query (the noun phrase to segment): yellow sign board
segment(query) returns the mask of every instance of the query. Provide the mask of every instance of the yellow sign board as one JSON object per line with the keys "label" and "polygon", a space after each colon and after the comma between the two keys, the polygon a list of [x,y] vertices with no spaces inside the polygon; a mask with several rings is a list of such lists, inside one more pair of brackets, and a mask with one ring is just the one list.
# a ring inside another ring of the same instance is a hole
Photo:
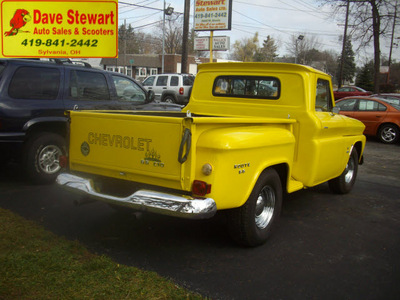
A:
{"label": "yellow sign board", "polygon": [[25,57],[48,58],[55,57],[59,58],[108,57],[118,57],[118,0],[98,1],[94,0],[82,1],[50,1],[42,0],[20,1],[2,0],[1,5],[1,50],[0,57]]}

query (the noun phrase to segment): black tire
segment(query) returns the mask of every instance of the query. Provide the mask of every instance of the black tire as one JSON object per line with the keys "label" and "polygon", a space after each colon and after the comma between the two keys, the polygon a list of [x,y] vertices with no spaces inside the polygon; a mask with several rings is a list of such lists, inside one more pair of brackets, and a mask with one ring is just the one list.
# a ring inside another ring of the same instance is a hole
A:
{"label": "black tire", "polygon": [[328,183],[331,191],[337,194],[345,194],[350,192],[355,182],[357,176],[358,168],[358,159],[359,159],[357,151],[354,147],[351,153],[347,164],[345,169],[340,176],[330,180]]}
{"label": "black tire", "polygon": [[168,103],[174,103],[176,102],[173,96],[168,96],[170,95],[166,96],[165,96],[163,100],[163,102]]}
{"label": "black tire", "polygon": [[280,216],[282,204],[282,187],[280,178],[276,170],[269,168],[260,177],[254,187],[252,192],[244,205],[238,208],[229,211],[228,220],[228,225],[229,231],[233,239],[242,245],[254,247],[265,243],[270,235],[273,228]]}
{"label": "black tire", "polygon": [[27,142],[24,154],[25,158],[24,163],[28,178],[33,182],[39,184],[45,184],[54,182],[54,181],[61,170],[59,163],[59,157],[66,154],[66,145],[63,137],[54,133],[42,133],[34,136]]}
{"label": "black tire", "polygon": [[396,125],[390,124],[385,124],[381,126],[378,131],[378,136],[379,140],[383,143],[389,144],[393,144],[397,142],[398,142],[400,136],[400,132],[398,127]]}

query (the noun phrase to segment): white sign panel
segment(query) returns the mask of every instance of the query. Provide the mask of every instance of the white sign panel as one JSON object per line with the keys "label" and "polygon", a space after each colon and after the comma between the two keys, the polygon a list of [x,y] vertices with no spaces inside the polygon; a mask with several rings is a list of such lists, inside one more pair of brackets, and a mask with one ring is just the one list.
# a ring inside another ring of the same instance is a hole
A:
{"label": "white sign panel", "polygon": [[194,30],[197,31],[231,30],[232,1],[233,0],[212,0],[208,1],[200,0],[196,0],[194,7]]}
{"label": "white sign panel", "polygon": [[[222,51],[229,50],[230,48],[230,37],[226,36],[214,36],[213,39],[213,51]],[[195,38],[194,49],[194,50],[201,51],[209,51],[210,49],[209,45],[210,43],[209,41],[210,37],[198,37],[200,38]]]}
{"label": "white sign panel", "polygon": [[210,47],[209,42],[209,37],[198,37],[200,38],[195,38],[194,49],[194,50],[201,51],[208,51]]}
{"label": "white sign panel", "polygon": [[220,50],[221,51],[229,50],[230,48],[230,37],[226,36],[215,36],[217,37],[213,37],[213,50],[216,51]]}

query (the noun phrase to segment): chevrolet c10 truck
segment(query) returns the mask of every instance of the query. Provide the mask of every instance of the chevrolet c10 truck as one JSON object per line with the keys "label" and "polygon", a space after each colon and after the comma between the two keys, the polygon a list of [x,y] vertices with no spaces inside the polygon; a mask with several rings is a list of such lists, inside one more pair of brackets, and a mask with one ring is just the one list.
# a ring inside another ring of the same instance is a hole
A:
{"label": "chevrolet c10 truck", "polygon": [[334,193],[347,194],[354,185],[359,164],[363,163],[363,152],[366,140],[363,134],[364,126],[360,121],[340,115],[335,107],[330,76],[307,66],[275,63],[211,63],[200,65],[188,105],[180,112],[92,111],[69,111],[69,153],[59,161],[67,170],[57,177],[58,184],[68,189],[115,206],[127,207],[137,210],[195,219],[212,218],[217,211],[227,211],[228,229],[234,240],[246,246],[257,246],[266,241],[280,215],[283,195],[327,182]]}

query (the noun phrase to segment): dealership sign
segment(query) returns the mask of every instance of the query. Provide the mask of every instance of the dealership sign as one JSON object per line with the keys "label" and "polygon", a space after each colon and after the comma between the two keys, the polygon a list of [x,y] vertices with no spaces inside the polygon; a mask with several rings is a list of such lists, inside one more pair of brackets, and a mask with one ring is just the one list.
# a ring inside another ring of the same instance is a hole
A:
{"label": "dealership sign", "polygon": [[93,0],[81,1],[41,1],[37,0],[27,1],[18,1],[2,0],[1,5],[1,57],[55,57],[59,58],[66,57],[117,57],[118,53],[118,1],[97,1]]}
{"label": "dealership sign", "polygon": [[212,0],[208,1],[200,0],[196,0],[194,8],[194,30],[197,31],[231,30],[232,1],[233,0]]}
{"label": "dealership sign", "polygon": [[[226,36],[214,36],[213,39],[213,45],[212,50],[215,51],[222,51],[229,50],[230,48],[230,37]],[[210,49],[210,37],[198,37],[200,38],[195,38],[194,49],[194,50],[201,51],[209,51]]]}

